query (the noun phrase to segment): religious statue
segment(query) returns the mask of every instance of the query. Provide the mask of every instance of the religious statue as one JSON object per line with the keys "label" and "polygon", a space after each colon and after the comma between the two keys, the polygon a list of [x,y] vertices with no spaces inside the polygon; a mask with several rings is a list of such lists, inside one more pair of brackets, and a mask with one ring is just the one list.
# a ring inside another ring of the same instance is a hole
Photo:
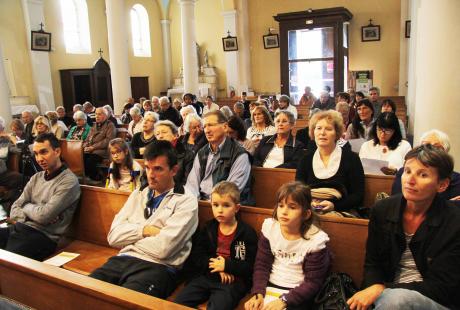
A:
{"label": "religious statue", "polygon": [[204,56],[204,67],[209,67],[208,58],[208,53],[206,49]]}

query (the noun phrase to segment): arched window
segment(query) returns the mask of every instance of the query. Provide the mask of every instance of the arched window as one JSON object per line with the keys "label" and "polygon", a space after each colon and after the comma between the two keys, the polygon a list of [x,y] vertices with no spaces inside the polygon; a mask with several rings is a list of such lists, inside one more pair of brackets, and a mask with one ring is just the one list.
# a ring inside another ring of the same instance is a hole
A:
{"label": "arched window", "polygon": [[150,33],[149,22],[148,14],[146,10],[143,6],[139,4],[135,4],[132,8],[130,12],[132,35],[132,44],[133,48],[134,56],[141,57],[151,57]]}
{"label": "arched window", "polygon": [[66,52],[74,54],[91,54],[91,49],[89,26],[88,13],[86,0],[60,0],[62,20],[63,21],[64,37]]}

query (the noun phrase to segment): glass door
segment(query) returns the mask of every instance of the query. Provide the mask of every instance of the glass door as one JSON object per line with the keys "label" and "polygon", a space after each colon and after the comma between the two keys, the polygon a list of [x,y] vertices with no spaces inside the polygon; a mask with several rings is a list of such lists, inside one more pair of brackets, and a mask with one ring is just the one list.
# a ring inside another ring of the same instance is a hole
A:
{"label": "glass door", "polygon": [[322,28],[304,29],[288,30],[288,55],[289,77],[289,92],[295,103],[298,102],[303,93],[306,86],[310,86],[313,93],[318,96],[325,86],[329,86],[334,94],[334,27],[323,27]]}

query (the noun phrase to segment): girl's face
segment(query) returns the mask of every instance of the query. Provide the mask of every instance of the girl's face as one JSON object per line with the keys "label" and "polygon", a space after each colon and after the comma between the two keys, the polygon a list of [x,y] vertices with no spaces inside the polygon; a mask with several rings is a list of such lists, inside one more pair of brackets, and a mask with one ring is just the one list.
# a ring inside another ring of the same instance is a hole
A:
{"label": "girl's face", "polygon": [[358,107],[358,114],[361,120],[364,121],[370,121],[372,117],[372,111],[369,107],[365,105],[362,105]]}
{"label": "girl's face", "polygon": [[303,221],[308,219],[311,215],[311,210],[303,211],[302,206],[295,202],[292,198],[288,196],[287,198],[282,201],[278,202],[276,213],[278,222],[279,222],[281,227],[289,228],[290,231],[300,231],[301,225]]}
{"label": "girl's face", "polygon": [[123,151],[122,149],[117,146],[112,146],[110,147],[110,151],[111,157],[113,162],[117,164],[122,164],[124,161],[127,155],[127,151]]}
{"label": "girl's face", "polygon": [[276,117],[275,122],[276,130],[278,134],[283,134],[287,133],[291,130],[293,126],[289,121],[289,119],[287,115],[282,113]]}

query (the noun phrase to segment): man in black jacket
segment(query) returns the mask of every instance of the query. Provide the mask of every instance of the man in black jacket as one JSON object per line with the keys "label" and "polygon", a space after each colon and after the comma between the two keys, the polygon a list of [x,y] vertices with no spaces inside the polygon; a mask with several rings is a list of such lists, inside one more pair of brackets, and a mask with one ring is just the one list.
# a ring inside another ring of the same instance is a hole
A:
{"label": "man in black jacket", "polygon": [[159,99],[160,109],[160,120],[169,120],[179,127],[182,123],[182,119],[180,116],[179,112],[173,107],[172,106],[170,101],[168,97],[164,96]]}
{"label": "man in black jacket", "polygon": [[363,289],[347,301],[351,309],[366,309],[374,304],[377,309],[460,309],[460,299],[456,295],[460,289],[460,209],[438,195],[448,187],[453,168],[453,159],[444,151],[429,145],[422,145],[412,150],[407,154],[402,179],[402,193],[381,201],[373,208],[370,220],[364,272]]}

